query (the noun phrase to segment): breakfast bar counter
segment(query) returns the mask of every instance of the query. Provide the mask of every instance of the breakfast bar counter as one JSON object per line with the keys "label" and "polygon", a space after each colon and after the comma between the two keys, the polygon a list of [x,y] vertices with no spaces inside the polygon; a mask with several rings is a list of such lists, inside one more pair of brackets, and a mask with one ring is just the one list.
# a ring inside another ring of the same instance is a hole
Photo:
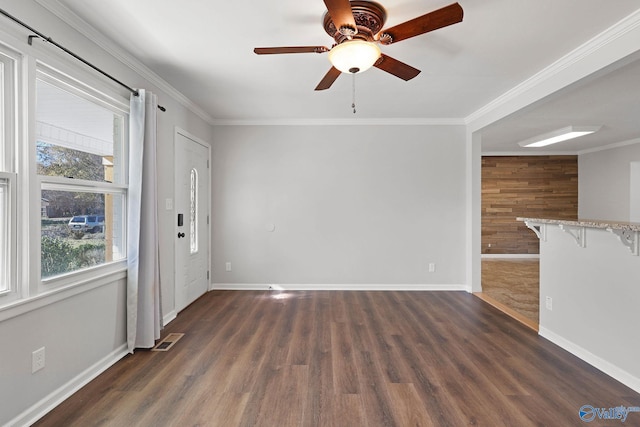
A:
{"label": "breakfast bar counter", "polygon": [[594,220],[567,220],[555,219],[533,218],[523,218],[519,217],[518,220],[524,222],[541,240],[546,241],[546,227],[550,225],[558,227],[572,236],[580,247],[586,247],[587,241],[587,229],[597,229],[609,231],[618,237],[620,243],[627,247],[632,254],[638,256],[640,253],[640,223],[614,221]]}
{"label": "breakfast bar counter", "polygon": [[637,337],[640,323],[640,224],[616,221],[590,220],[567,220],[536,218],[517,218],[522,221],[538,236],[540,245],[540,284],[539,334],[603,371],[640,393],[640,341]]}

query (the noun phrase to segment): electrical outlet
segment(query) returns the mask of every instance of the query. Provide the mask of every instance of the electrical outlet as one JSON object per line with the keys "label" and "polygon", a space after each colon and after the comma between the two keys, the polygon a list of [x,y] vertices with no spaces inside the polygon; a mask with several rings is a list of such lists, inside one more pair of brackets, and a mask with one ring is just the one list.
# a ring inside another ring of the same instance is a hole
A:
{"label": "electrical outlet", "polygon": [[547,296],[545,300],[545,303],[546,309],[552,311],[553,307],[553,303],[552,298],[553,297]]}
{"label": "electrical outlet", "polygon": [[32,352],[32,373],[34,373],[44,368],[45,366],[45,347],[43,347],[39,349]]}
{"label": "electrical outlet", "polygon": [[226,262],[225,265],[225,271],[227,272],[231,272],[232,270],[231,262]]}
{"label": "electrical outlet", "polygon": [[431,273],[435,272],[436,270],[436,264],[434,263],[429,263],[428,267],[428,271]]}

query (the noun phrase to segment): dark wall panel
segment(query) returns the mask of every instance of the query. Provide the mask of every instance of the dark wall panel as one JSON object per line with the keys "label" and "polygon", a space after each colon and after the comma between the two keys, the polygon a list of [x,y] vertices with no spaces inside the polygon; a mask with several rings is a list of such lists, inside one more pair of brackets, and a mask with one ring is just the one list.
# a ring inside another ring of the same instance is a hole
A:
{"label": "dark wall panel", "polygon": [[538,239],[532,231],[515,218],[522,217],[566,219],[577,219],[578,209],[578,167],[577,156],[487,156],[482,158],[482,254],[539,254]]}

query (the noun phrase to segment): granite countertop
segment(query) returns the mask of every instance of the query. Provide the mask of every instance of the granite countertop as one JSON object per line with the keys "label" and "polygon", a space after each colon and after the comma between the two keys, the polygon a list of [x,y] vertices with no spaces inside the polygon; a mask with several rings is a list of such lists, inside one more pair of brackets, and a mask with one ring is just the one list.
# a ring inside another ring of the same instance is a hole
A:
{"label": "granite countertop", "polygon": [[615,221],[597,220],[586,219],[570,220],[536,218],[530,218],[518,217],[517,220],[539,224],[564,225],[579,227],[583,227],[605,229],[613,229],[629,231],[640,231],[640,223]]}

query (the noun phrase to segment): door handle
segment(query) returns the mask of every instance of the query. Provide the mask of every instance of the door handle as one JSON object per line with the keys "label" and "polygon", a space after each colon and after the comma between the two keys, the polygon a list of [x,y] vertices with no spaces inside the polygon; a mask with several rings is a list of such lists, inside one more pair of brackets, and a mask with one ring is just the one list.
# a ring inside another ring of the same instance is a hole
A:
{"label": "door handle", "polygon": [[178,233],[178,238],[183,238],[185,237],[185,233],[181,232]]}

